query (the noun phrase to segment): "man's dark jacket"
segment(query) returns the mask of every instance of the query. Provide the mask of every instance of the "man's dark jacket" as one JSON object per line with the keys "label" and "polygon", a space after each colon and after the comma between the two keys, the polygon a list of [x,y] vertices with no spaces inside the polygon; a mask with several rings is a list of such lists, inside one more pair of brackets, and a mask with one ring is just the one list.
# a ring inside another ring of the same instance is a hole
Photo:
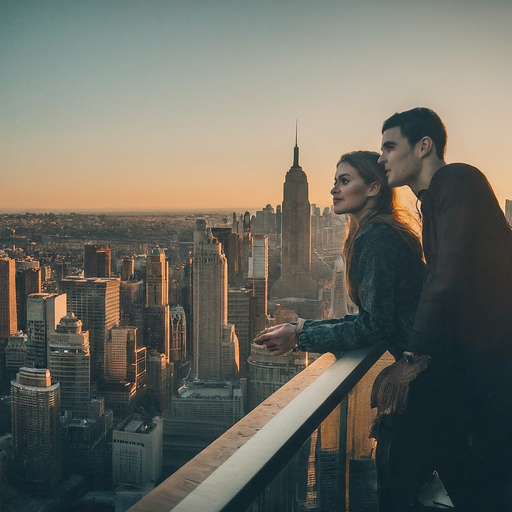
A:
{"label": "man's dark jacket", "polygon": [[434,174],[429,188],[421,194],[423,223],[423,242],[427,268],[424,285],[408,350],[418,354],[427,354],[449,365],[453,364],[465,372],[472,387],[483,400],[497,393],[503,399],[512,401],[512,233],[488,181],[478,169],[464,164],[451,164],[442,167]]}

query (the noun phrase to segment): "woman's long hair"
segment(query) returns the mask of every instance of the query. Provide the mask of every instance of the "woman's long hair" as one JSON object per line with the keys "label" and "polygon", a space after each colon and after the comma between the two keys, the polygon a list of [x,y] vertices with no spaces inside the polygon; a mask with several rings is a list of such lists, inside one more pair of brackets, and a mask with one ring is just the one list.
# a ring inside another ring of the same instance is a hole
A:
{"label": "woman's long hair", "polygon": [[379,154],[371,151],[355,151],[342,155],[336,167],[345,162],[357,171],[367,186],[376,181],[380,184],[380,190],[374,198],[373,206],[359,223],[352,214],[348,214],[348,224],[342,251],[345,260],[347,287],[349,295],[354,301],[354,288],[350,270],[353,253],[354,240],[369,225],[375,223],[385,223],[394,228],[402,237],[408,246],[422,258],[422,247],[418,233],[419,229],[419,224],[409,212],[399,207],[395,190],[390,187],[387,181],[384,168],[378,162]]}

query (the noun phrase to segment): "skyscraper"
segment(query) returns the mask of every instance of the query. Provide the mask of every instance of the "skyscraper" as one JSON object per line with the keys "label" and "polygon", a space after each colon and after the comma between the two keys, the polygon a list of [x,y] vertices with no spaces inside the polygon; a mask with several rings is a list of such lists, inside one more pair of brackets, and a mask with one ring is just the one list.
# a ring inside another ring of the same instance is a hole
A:
{"label": "skyscraper", "polygon": [[186,332],[186,321],[185,312],[182,306],[177,306],[170,309],[171,320],[171,330],[170,353],[170,360],[174,362],[178,362],[185,358],[187,353]]}
{"label": "skyscraper", "polygon": [[124,380],[137,384],[137,395],[146,387],[146,362],[147,352],[146,347],[142,346],[139,341],[139,328],[130,326],[122,327],[118,327],[111,328],[110,335],[110,339],[108,345],[108,375],[110,379],[121,381]]}
{"label": "skyscraper", "polygon": [[105,376],[106,368],[106,342],[111,328],[119,324],[120,284],[119,278],[83,278],[76,276],[70,276],[60,282],[61,291],[67,294],[67,311],[73,311],[83,324],[83,329],[89,331],[89,336],[91,355],[91,380],[95,381]]}
{"label": "skyscraper", "polygon": [[60,383],[52,384],[50,371],[46,369],[21,368],[15,381],[11,381],[11,396],[13,451],[13,474],[17,479],[33,489],[42,492],[49,489],[60,480],[62,459],[59,437],[60,419]]}
{"label": "skyscraper", "polygon": [[310,205],[308,197],[308,186],[307,177],[299,164],[299,150],[296,139],[293,165],[287,173],[285,178],[282,211],[282,251],[281,276],[271,289],[271,297],[278,298],[294,297],[309,299],[318,299],[318,289],[310,274],[311,266],[311,246]]}
{"label": "skyscraper", "polygon": [[266,236],[257,235],[252,238],[252,252],[249,258],[249,264],[248,279],[252,286],[253,292],[253,303],[252,307],[253,317],[251,338],[255,337],[257,333],[261,332],[266,326],[267,316],[268,278],[268,240]]}
{"label": "skyscraper", "polygon": [[102,278],[110,278],[111,274],[111,248],[106,244],[86,244],[84,247],[84,277],[87,278],[93,277]]}
{"label": "skyscraper", "polygon": [[53,382],[60,382],[61,406],[61,412],[68,411],[78,418],[86,418],[89,413],[90,389],[90,356],[89,335],[88,331],[82,332],[82,322],[70,311],[69,313],[60,320],[55,332],[49,335],[49,356],[48,367],[51,372]]}
{"label": "skyscraper", "polygon": [[38,261],[16,261],[16,289],[17,317],[18,329],[25,331],[27,327],[27,299],[30,294],[39,293],[41,292],[41,269]]}
{"label": "skyscraper", "polygon": [[239,378],[247,378],[248,374],[247,360],[250,354],[250,348],[252,341],[252,319],[253,291],[245,288],[228,289],[228,321],[234,325],[238,341],[239,353]]}
{"label": "skyscraper", "polygon": [[15,260],[4,257],[0,259],[0,349],[4,349],[10,336],[16,333],[17,329],[16,300],[15,273]]}
{"label": "skyscraper", "polygon": [[197,219],[194,234],[193,291],[193,372],[195,378],[231,379],[236,377],[236,355],[238,341],[232,324],[228,324],[227,315],[227,282],[228,282],[226,257],[222,252],[221,245],[206,228],[206,221]]}
{"label": "skyscraper", "polygon": [[61,318],[65,316],[67,311],[66,294],[60,294],[37,293],[29,296],[27,300],[27,365],[42,368],[47,368],[49,348],[48,342],[50,334],[54,332]]}
{"label": "skyscraper", "polygon": [[148,254],[146,265],[146,306],[151,307],[167,305],[169,301],[168,286],[168,263],[166,260],[164,252],[158,248],[155,248],[149,256]]}
{"label": "skyscraper", "polygon": [[134,260],[132,257],[128,256],[124,256],[122,260],[122,269],[121,280],[123,281],[127,281],[132,279],[134,275]]}

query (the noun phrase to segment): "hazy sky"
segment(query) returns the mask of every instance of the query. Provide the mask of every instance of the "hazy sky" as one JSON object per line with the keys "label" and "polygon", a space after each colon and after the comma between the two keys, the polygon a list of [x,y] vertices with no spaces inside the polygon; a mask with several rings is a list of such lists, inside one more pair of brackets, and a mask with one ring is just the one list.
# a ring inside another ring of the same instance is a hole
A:
{"label": "hazy sky", "polygon": [[61,0],[0,0],[0,209],[50,210],[117,209],[242,208],[281,204],[283,179],[292,162],[296,118],[298,122],[300,162],[310,181],[310,202],[328,206],[336,161],[343,152],[358,149],[379,149],[381,122],[393,113],[421,105],[435,109],[445,122],[449,134],[447,162],[464,161],[479,167],[489,178],[503,207],[504,198],[512,198],[512,2],[508,0],[308,0],[180,0]]}

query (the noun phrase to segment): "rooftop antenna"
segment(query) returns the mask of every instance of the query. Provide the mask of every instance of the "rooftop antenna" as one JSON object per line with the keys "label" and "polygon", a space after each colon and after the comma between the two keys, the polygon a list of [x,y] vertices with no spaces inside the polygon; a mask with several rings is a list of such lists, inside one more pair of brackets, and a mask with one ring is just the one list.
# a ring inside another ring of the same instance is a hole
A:
{"label": "rooftop antenna", "polygon": [[294,160],[293,167],[300,167],[299,164],[299,149],[297,143],[298,137],[297,139],[298,129],[298,121],[296,118],[296,136],[294,152]]}

